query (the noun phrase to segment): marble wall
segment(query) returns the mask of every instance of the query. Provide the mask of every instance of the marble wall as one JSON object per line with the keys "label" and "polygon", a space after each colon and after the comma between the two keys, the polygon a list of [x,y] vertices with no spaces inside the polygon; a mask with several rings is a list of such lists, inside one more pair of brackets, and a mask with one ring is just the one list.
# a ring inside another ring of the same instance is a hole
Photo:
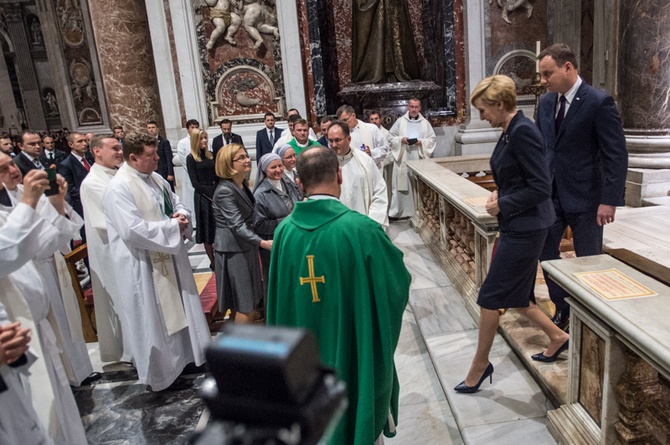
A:
{"label": "marble wall", "polygon": [[[158,92],[158,81],[155,69],[146,9],[144,1],[132,0],[89,0],[90,11],[105,89],[111,125],[122,125],[126,131],[146,128],[146,122],[150,120],[163,121],[160,98]],[[65,5],[73,3],[68,0],[55,0]]]}
{"label": "marble wall", "polygon": [[[274,1],[256,2],[245,3],[244,9],[232,11],[230,25],[226,27],[216,15],[215,8],[210,8],[199,0],[193,0],[199,53],[209,112],[210,125],[227,118],[240,123],[262,121],[264,112],[269,111],[282,116],[285,108],[285,98],[281,50],[279,42],[282,33],[277,27],[277,16]],[[211,38],[214,32],[222,34],[216,38]]]}

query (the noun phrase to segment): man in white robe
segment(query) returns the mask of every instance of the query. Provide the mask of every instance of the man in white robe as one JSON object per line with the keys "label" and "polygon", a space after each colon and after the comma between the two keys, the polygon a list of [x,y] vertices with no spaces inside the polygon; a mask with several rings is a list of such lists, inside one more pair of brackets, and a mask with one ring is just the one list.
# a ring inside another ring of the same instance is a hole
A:
{"label": "man in white robe", "polygon": [[348,125],[350,132],[352,150],[359,150],[372,157],[377,167],[381,169],[384,160],[388,154],[388,148],[386,140],[375,125],[358,120],[354,109],[349,105],[344,105],[339,107],[336,113],[338,119],[344,122]]}
{"label": "man in white robe", "polygon": [[[389,149],[386,156],[382,162],[381,167],[383,179],[387,187],[387,192],[388,202],[390,203],[392,199],[392,193],[393,185],[392,181],[393,173],[393,156]],[[380,112],[376,110],[374,110],[369,113],[369,123],[373,124],[378,128],[387,144],[388,146],[388,139],[389,131],[382,124],[382,118]]]}
{"label": "man in white robe", "polygon": [[[44,282],[46,294],[49,298],[50,309],[54,314],[53,326],[65,371],[71,386],[79,386],[83,384],[89,384],[101,378],[101,374],[94,372],[83,335],[81,315],[76,295],[72,286],[71,279],[63,255],[70,252],[69,241],[49,256],[35,258],[35,264]],[[18,168],[9,166],[8,174],[0,174],[0,177],[11,200],[11,206],[4,206],[9,213],[21,201],[23,194],[23,187],[20,183],[23,178]],[[40,199],[36,210],[47,219],[59,216],[44,194]],[[84,224],[79,214],[66,202],[64,206],[65,215],[71,222],[80,226]]]}
{"label": "man in white robe", "polygon": [[413,185],[409,179],[406,161],[431,158],[436,145],[436,137],[432,126],[421,114],[421,100],[412,97],[409,101],[408,111],[395,122],[389,133],[388,140],[393,159],[392,197],[389,212],[389,218],[404,218],[414,216],[415,209]]}
{"label": "man in white robe", "polygon": [[124,141],[123,154],[125,162],[108,185],[103,198],[103,202],[109,240],[116,276],[124,278],[118,282],[122,299],[124,335],[128,334],[140,382],[151,386],[152,391],[185,388],[187,383],[179,377],[185,366],[192,362],[197,366],[204,364],[204,348],[212,341],[196,287],[184,242],[184,237],[190,237],[189,213],[170,189],[169,184],[155,172],[158,160],[156,139],[147,134],[129,134]]}
{"label": "man in white robe", "polygon": [[[49,203],[57,211],[44,218],[35,210],[43,193],[48,187],[45,171],[32,170],[24,178],[24,192],[20,202],[9,214],[4,208],[0,210],[0,287],[0,301],[4,306],[11,320],[18,321],[26,328],[34,329],[39,340],[33,342],[32,348],[39,359],[30,367],[29,378],[32,401],[38,417],[56,444],[87,444],[78,409],[63,367],[54,327],[55,323],[44,282],[31,258],[41,259],[49,257],[61,246],[68,242],[81,227],[65,218],[65,196],[68,184],[58,175],[59,194],[49,198]],[[0,154],[0,174],[9,172],[7,156]],[[8,200],[5,188],[1,185],[0,192]]]}
{"label": "man in white robe", "polygon": [[342,180],[340,201],[351,209],[368,216],[385,228],[388,227],[387,209],[388,205],[386,188],[381,173],[370,156],[359,150],[352,150],[348,125],[341,121],[336,121],[328,128],[328,137],[330,148],[334,150],[338,157],[339,164],[342,169]]}
{"label": "man in white robe", "polygon": [[106,222],[103,207],[103,194],[109,182],[114,176],[123,161],[122,146],[112,135],[97,135],[91,141],[91,150],[95,158],[95,162],[80,188],[80,192],[85,218],[88,254],[90,269],[100,356],[102,362],[130,362],[132,358],[130,345],[127,336],[123,336],[123,329],[120,315],[122,311],[117,279],[114,273],[114,268],[108,239]]}

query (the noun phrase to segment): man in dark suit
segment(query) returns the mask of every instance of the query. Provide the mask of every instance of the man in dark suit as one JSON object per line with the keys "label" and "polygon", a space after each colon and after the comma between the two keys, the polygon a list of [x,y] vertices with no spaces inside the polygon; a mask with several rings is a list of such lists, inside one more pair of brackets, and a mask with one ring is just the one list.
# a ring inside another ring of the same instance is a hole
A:
{"label": "man in dark suit", "polygon": [[58,169],[58,173],[64,177],[68,184],[68,192],[66,198],[67,201],[78,214],[83,217],[83,210],[80,198],[80,186],[90,170],[90,162],[84,157],[87,150],[87,142],[84,135],[80,133],[71,133],[68,137],[68,142],[71,148],[71,154],[60,163]]}
{"label": "man in dark suit", "polygon": [[26,130],[19,136],[18,145],[21,151],[14,159],[14,162],[21,171],[22,175],[25,176],[30,170],[37,169],[44,170],[44,166],[39,159],[42,153],[42,144],[39,134],[30,130]]}
{"label": "man in dark suit", "polygon": [[232,143],[243,144],[242,137],[232,132],[232,122],[228,119],[223,119],[220,124],[222,134],[218,136],[213,139],[212,147],[212,151],[215,157],[219,149],[224,146]]}
{"label": "man in dark suit", "polygon": [[[567,226],[571,226],[576,256],[599,255],[602,251],[603,226],[614,221],[616,206],[624,205],[624,192],[628,161],[625,138],[620,116],[613,98],[606,93],[588,85],[578,74],[576,57],[566,44],[556,44],[547,48],[538,55],[542,84],[546,85],[548,93],[540,99],[536,123],[542,134],[546,151],[547,161],[553,181],[553,199],[556,215],[556,221],[549,231],[541,257],[541,261],[560,258],[559,248],[561,239]],[[545,274],[550,296],[557,308],[553,322],[564,329],[568,326],[569,307],[563,300],[569,295]]]}
{"label": "man in dark suit", "polygon": [[39,159],[42,164],[46,167],[52,165],[56,165],[56,168],[68,155],[64,152],[55,148],[55,143],[53,138],[47,135],[42,138],[42,142],[44,150],[42,154]]}
{"label": "man in dark suit", "polygon": [[275,117],[273,113],[267,112],[264,117],[265,128],[258,131],[257,133],[255,146],[256,148],[256,160],[258,165],[260,159],[264,154],[271,153],[275,142],[279,139],[282,133],[283,129],[275,127]]}
{"label": "man in dark suit", "polygon": [[157,153],[159,157],[158,164],[156,171],[160,176],[167,180],[170,185],[173,192],[174,192],[174,171],[172,159],[173,157],[171,145],[168,140],[159,135],[159,130],[156,121],[149,121],[147,124],[147,132],[152,136],[157,137]]}
{"label": "man in dark suit", "polygon": [[4,153],[13,158],[15,157],[14,148],[14,146],[12,140],[8,135],[4,134],[0,135],[0,152]]}

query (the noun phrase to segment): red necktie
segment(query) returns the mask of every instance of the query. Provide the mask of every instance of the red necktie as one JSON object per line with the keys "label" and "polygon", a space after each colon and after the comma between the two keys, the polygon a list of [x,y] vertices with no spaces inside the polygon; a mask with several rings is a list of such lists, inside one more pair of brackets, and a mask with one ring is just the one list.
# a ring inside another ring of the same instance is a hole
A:
{"label": "red necktie", "polygon": [[83,165],[87,171],[88,172],[90,172],[90,165],[85,158],[82,157],[82,163]]}

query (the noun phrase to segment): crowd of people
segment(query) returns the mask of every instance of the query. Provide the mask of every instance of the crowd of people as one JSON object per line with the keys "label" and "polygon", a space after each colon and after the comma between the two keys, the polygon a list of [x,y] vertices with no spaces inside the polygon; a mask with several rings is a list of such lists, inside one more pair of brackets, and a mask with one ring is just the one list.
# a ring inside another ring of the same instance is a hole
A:
{"label": "crowd of people", "polygon": [[[219,310],[236,323],[252,323],[264,317],[268,324],[307,327],[316,333],[322,360],[348,384],[349,406],[333,435],[336,444],[373,444],[396,429],[399,388],[393,360],[411,282],[401,254],[385,233],[390,221],[415,214],[415,197],[405,161],[431,157],[437,144],[434,131],[421,112],[421,100],[410,98],[407,111],[387,131],[378,112],[370,113],[368,123],[359,120],[354,108],[343,104],[334,115],[320,118],[318,136],[294,108],[288,111],[288,129],[275,128],[276,117],[268,112],[255,140],[257,175],[250,188],[251,157],[229,119],[220,122],[221,133],[211,141],[196,119],[187,121],[188,135],[177,143],[177,153],[186,169],[194,206],[185,205],[174,192],[175,178],[171,146],[152,121],[126,135],[122,127],[103,135],[62,132],[42,134],[28,130],[15,139],[0,136],[0,402],[17,408],[0,410],[0,443],[87,443],[71,388],[96,381],[82,335],[76,300],[64,274],[63,257],[76,244],[86,242],[101,360],[130,362],[150,391],[179,390],[191,384],[180,376],[188,365],[201,366],[211,337],[201,305],[185,245],[193,236],[193,217],[197,219],[195,242],[204,245],[216,282]],[[485,205],[488,212],[499,219],[500,239],[478,300],[481,310],[479,340],[469,373],[454,390],[472,394],[495,370],[488,357],[502,308],[515,308],[538,325],[549,338],[547,349],[531,357],[539,361],[552,362],[569,346],[565,320],[570,311],[556,285],[546,278],[557,310],[552,320],[536,306],[533,291],[538,260],[557,258],[559,241],[567,224],[573,228],[576,255],[600,253],[603,225],[614,220],[615,206],[622,204],[627,158],[619,116],[611,97],[590,87],[578,76],[574,54],[563,44],[549,46],[538,56],[542,78],[550,92],[541,99],[535,124],[516,109],[516,87],[509,77],[498,75],[481,80],[470,96],[482,119],[504,130],[490,160],[497,187]]]}

